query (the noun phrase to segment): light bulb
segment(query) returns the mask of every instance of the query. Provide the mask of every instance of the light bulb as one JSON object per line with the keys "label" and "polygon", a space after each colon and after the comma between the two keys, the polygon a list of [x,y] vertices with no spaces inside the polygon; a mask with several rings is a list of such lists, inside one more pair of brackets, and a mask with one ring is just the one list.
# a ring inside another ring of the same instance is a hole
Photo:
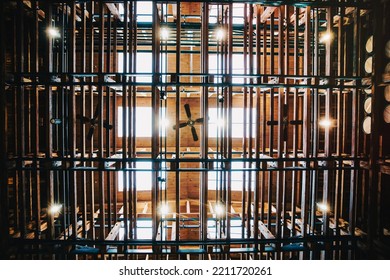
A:
{"label": "light bulb", "polygon": [[325,128],[327,128],[331,126],[332,125],[332,121],[328,119],[323,119],[319,121],[319,125]]}
{"label": "light bulb", "polygon": [[215,208],[215,212],[218,217],[222,217],[225,213],[225,211],[223,205],[219,204],[216,204]]}
{"label": "light bulb", "polygon": [[332,33],[328,32],[324,32],[326,33],[322,33],[322,34],[319,41],[320,43],[324,43],[329,41],[332,40],[333,36]]}
{"label": "light bulb", "polygon": [[166,217],[164,216],[167,215],[169,212],[169,208],[167,204],[164,204],[160,205],[159,211],[162,217]]}
{"label": "light bulb", "polygon": [[162,40],[168,40],[169,36],[169,30],[167,28],[163,27],[164,28],[161,28],[160,32],[160,36]]}
{"label": "light bulb", "polygon": [[49,27],[48,29],[47,27],[47,33],[49,37],[54,38],[60,38],[60,33],[58,29],[53,27]]}
{"label": "light bulb", "polygon": [[62,205],[60,204],[52,204],[49,209],[49,213],[51,213],[53,215],[58,214],[60,211],[62,207]]}
{"label": "light bulb", "polygon": [[329,209],[328,205],[327,205],[324,203],[317,203],[317,205],[318,209],[319,209],[324,212],[327,212]]}
{"label": "light bulb", "polygon": [[220,41],[224,39],[225,35],[225,31],[221,28],[220,28],[216,30],[216,35],[215,35],[217,40]]}

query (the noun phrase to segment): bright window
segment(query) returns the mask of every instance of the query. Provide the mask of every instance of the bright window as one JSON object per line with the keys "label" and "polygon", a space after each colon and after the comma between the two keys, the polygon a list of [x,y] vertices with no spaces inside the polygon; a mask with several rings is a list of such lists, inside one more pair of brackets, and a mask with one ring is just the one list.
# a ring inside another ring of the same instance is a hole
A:
{"label": "bright window", "polygon": [[[137,3],[137,22],[152,22],[152,18],[153,6],[152,1],[140,1],[138,2]],[[121,15],[123,19],[124,16],[124,8],[123,4],[120,3],[119,6],[119,12]]]}
{"label": "bright window", "polygon": [[[152,171],[148,171],[152,169],[152,163],[150,162],[137,162],[136,165],[136,169],[142,170],[146,170],[144,171],[137,171],[135,172],[136,182],[136,187],[137,191],[150,191],[152,188]],[[117,178],[118,182],[118,191],[123,191],[124,187],[124,171],[120,171],[116,174],[118,174]],[[127,185],[127,189],[130,189],[130,180],[129,175],[130,177],[131,172],[127,172],[126,177]]]}
{"label": "bright window", "polygon": [[[136,107],[136,137],[152,137],[152,121],[153,115],[151,107]],[[163,138],[166,134],[166,129],[168,129],[169,124],[167,118],[165,118],[165,108],[161,108],[161,112],[162,118],[160,122],[161,131],[160,133]],[[118,110],[118,137],[123,137],[123,122],[122,117],[123,111],[123,107],[119,105]],[[125,118],[129,119],[128,110]],[[129,135],[128,129],[126,132],[127,136]]]}
{"label": "bright window", "polygon": [[[209,108],[208,115],[209,113],[209,129],[208,131],[209,137],[217,137],[218,133],[221,137],[221,131],[224,125],[228,125],[224,121],[224,117],[220,114],[219,116],[217,108]],[[232,108],[232,138],[243,138],[244,134],[244,113],[243,115],[244,109],[242,108]],[[254,138],[256,134],[256,128],[255,123],[256,117],[256,113],[255,109],[252,109],[252,120],[254,124],[252,126],[252,137]],[[249,124],[247,124],[246,131],[247,138],[249,135]],[[246,111],[247,122],[249,122],[249,110]]]}
{"label": "bright window", "polygon": [[[152,81],[153,57],[151,52],[137,52],[136,59],[137,59],[136,70],[137,74],[141,74],[136,77],[136,81],[138,82],[151,83]],[[121,51],[119,54],[118,52],[118,72],[123,74],[124,70],[124,55]],[[161,54],[161,73],[165,73],[166,71],[166,54]],[[163,76],[163,81],[165,81],[165,76]],[[129,57],[128,55],[127,59],[129,62]]]}
{"label": "bright window", "polygon": [[[212,74],[219,74],[223,73],[224,68],[226,68],[226,64],[225,66],[222,64],[221,55],[213,54],[209,54],[209,72]],[[232,70],[234,75],[244,75],[245,71],[244,62],[244,55],[242,54],[233,54],[233,58],[232,56],[233,62],[233,66]],[[232,82],[234,84],[242,84],[245,82],[244,77],[233,77]],[[214,82],[220,83],[223,81],[219,78],[214,80],[216,81]],[[256,71],[255,62],[254,64],[254,70],[253,68],[254,74]],[[248,66],[249,66],[249,57],[247,62]],[[255,55],[253,59],[256,59]],[[249,67],[247,72],[249,73]]]}
{"label": "bright window", "polygon": [[[136,183],[135,183],[137,191],[152,191],[152,179],[153,175],[152,168],[152,161],[137,161],[135,168],[136,169],[135,174]],[[118,191],[124,191],[124,175],[125,171],[118,171],[117,181],[118,183]],[[127,189],[130,189],[130,177],[131,171],[128,171],[126,175]],[[162,183],[158,183],[162,191],[166,189],[166,182]]]}
{"label": "bright window", "polygon": [[[234,191],[242,191],[244,186],[243,179],[244,172],[246,172],[246,176],[245,180],[246,182],[245,187],[246,185],[246,190],[248,189],[249,173],[250,171],[241,171],[243,169],[248,168],[250,168],[248,163],[247,163],[245,168],[244,167],[244,162],[238,162],[236,161],[231,163],[231,168],[232,170],[237,169],[241,169],[240,171],[235,171],[231,171],[231,189]],[[208,177],[208,189],[211,190],[216,190],[218,185],[223,179],[222,172],[214,171],[210,171]],[[253,171],[251,175],[251,180],[250,180],[252,188],[252,191],[255,185],[255,174]]]}

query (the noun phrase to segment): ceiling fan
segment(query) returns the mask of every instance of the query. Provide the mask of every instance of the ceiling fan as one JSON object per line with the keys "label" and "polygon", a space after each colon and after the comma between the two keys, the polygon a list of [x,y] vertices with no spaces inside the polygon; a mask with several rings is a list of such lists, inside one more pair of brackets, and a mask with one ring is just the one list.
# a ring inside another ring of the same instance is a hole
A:
{"label": "ceiling fan", "polygon": [[[92,139],[94,132],[95,129],[98,125],[98,119],[100,112],[100,104],[97,104],[93,117],[94,118],[89,118],[85,116],[82,116],[78,114],[76,116],[77,119],[81,120],[82,124],[86,124],[88,123],[90,124],[90,128],[87,135],[87,139],[90,140]],[[103,127],[107,129],[111,129],[114,127],[108,123],[108,122],[104,120],[103,123]]]}
{"label": "ceiling fan", "polygon": [[[187,126],[191,127],[191,131],[193,138],[194,141],[198,141],[198,136],[196,130],[194,126],[196,123],[203,124],[204,120],[204,118],[200,118],[193,120],[191,117],[191,113],[189,104],[185,104],[184,106],[188,120],[185,122],[183,122],[179,123],[179,128],[181,128]],[[173,127],[174,131],[176,129],[176,125],[174,125]]]}

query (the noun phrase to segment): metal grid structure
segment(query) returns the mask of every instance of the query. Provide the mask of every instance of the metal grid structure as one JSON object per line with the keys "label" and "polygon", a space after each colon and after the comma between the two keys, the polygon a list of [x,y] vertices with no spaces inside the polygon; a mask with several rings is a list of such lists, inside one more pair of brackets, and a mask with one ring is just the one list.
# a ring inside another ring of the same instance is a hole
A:
{"label": "metal grid structure", "polygon": [[[348,0],[340,1],[152,1],[146,15],[139,14],[140,1],[0,1],[1,113],[0,121],[2,153],[1,184],[1,214],[2,258],[22,258],[215,259],[347,259],[376,257],[390,226],[387,208],[389,173],[386,123],[382,121],[383,93],[389,80],[383,74],[385,55],[382,51],[389,36],[382,22],[390,5]],[[137,129],[147,124],[136,112],[146,103],[151,109],[151,137],[139,137]],[[223,125],[216,125],[216,135],[211,136],[210,108],[215,110]],[[234,108],[242,108],[241,138],[236,136]],[[140,173],[151,177],[151,190],[141,190],[142,181]],[[138,66],[147,63],[146,54],[151,54],[151,71],[146,74]],[[364,61],[375,53],[371,72],[364,68]],[[175,128],[162,126],[164,116],[169,117]],[[366,50],[366,42],[373,35],[373,51]],[[364,102],[370,96],[372,111],[365,111]],[[366,117],[370,117],[370,130],[362,131]],[[242,60],[243,69],[235,68],[237,54]],[[195,115],[202,124],[195,126]]]}

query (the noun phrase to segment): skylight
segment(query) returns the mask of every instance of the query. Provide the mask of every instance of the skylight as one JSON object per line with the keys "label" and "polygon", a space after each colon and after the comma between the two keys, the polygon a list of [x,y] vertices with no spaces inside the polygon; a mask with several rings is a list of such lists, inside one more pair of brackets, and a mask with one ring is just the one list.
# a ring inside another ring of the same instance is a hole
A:
{"label": "skylight", "polygon": [[[232,138],[244,138],[244,113],[243,115],[244,109],[242,108],[232,108]],[[217,108],[209,108],[208,114],[209,116],[209,129],[208,131],[209,137],[217,137],[218,133],[224,125],[224,119],[222,115],[218,116]],[[255,123],[253,123],[252,128],[252,136],[254,139],[256,132],[256,128]],[[252,116],[253,120],[251,121],[255,122],[256,117],[256,113],[255,109],[252,109]],[[249,135],[249,124],[247,124],[246,131],[247,138]],[[249,122],[249,110],[246,111],[247,122]]]}
{"label": "skylight", "polygon": [[[137,119],[136,128],[136,137],[145,137],[149,138],[152,137],[152,121],[153,115],[151,107],[136,107],[136,121]],[[169,125],[169,122],[167,118],[165,118],[165,108],[161,108],[161,115],[163,116],[160,121],[161,131],[161,137],[165,137],[166,133],[166,129]],[[121,117],[123,113],[123,107],[119,105],[118,110],[118,116],[120,116],[118,119],[118,137],[123,137],[123,118]],[[127,112],[126,119],[129,119],[128,110]],[[126,131],[127,136],[129,136],[129,130]]]}

